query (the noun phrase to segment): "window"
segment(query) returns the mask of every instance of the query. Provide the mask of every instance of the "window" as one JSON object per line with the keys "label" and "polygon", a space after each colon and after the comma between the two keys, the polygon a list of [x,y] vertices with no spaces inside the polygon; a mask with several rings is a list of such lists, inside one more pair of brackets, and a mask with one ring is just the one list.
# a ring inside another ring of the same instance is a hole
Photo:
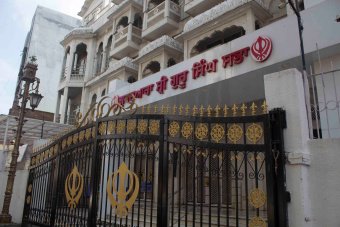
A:
{"label": "window", "polygon": [[119,31],[128,26],[128,18],[129,17],[125,16],[121,18],[117,24],[116,29],[116,31]]}
{"label": "window", "polygon": [[105,96],[106,92],[106,89],[104,89],[101,94],[101,96]]}
{"label": "window", "polygon": [[110,58],[109,60],[110,53],[112,42],[112,35],[111,35],[108,40],[108,42],[105,49],[106,56],[105,63],[105,71],[109,66],[109,62]]}
{"label": "window", "polygon": [[160,71],[160,63],[156,61],[151,61],[145,68],[142,75],[144,76],[142,77],[145,77],[153,74]]}
{"label": "window", "polygon": [[76,48],[76,52],[74,54],[72,69],[72,74],[83,75],[84,75],[86,66],[87,54],[87,46],[83,43],[79,43]]}
{"label": "window", "polygon": [[91,107],[95,102],[96,104],[97,97],[96,93],[95,95],[94,93],[91,100]]}
{"label": "window", "polygon": [[169,60],[168,58],[167,67],[170,67],[176,64],[177,64],[175,60],[172,58],[170,58]]}
{"label": "window", "polygon": [[137,81],[137,80],[134,76],[130,76],[127,81],[129,83],[133,83]]}
{"label": "window", "polygon": [[96,70],[96,74],[99,74],[101,71],[102,62],[103,58],[103,43],[101,42],[98,49],[96,57],[97,59]]}
{"label": "window", "polygon": [[137,27],[141,29],[142,29],[143,21],[142,17],[138,12],[136,15],[135,13],[134,19],[133,26]]}

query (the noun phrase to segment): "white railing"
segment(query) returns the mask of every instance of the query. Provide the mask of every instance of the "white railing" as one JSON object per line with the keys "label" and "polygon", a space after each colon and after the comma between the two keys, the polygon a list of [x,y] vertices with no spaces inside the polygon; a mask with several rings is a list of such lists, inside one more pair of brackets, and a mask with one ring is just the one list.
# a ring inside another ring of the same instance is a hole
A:
{"label": "white railing", "polygon": [[313,133],[313,138],[340,138],[340,69],[335,70],[316,74],[309,75],[310,96]]}

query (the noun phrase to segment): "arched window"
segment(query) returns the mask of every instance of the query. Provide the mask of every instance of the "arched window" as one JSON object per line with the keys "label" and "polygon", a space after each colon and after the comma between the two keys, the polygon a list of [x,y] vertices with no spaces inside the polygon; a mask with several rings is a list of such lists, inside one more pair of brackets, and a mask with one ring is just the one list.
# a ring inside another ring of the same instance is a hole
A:
{"label": "arched window", "polygon": [[104,88],[101,94],[101,96],[105,96],[106,92],[106,88],[105,90]]}
{"label": "arched window", "polygon": [[91,104],[92,106],[95,102],[96,104],[97,97],[96,93],[95,95],[94,93],[91,100]]}
{"label": "arched window", "polygon": [[170,67],[176,64],[177,64],[175,60],[172,58],[170,58],[169,60],[168,58],[167,67]]}
{"label": "arched window", "polygon": [[160,63],[156,61],[151,61],[145,68],[142,75],[144,76],[142,77],[145,77],[153,74],[160,71]]}
{"label": "arched window", "polygon": [[128,26],[128,18],[129,17],[125,16],[121,18],[117,24],[116,29],[116,31],[118,31]]}
{"label": "arched window", "polygon": [[109,59],[110,53],[112,42],[112,35],[111,35],[108,40],[108,42],[105,49],[106,56],[105,63],[105,71],[109,66]]}
{"label": "arched window", "polygon": [[133,26],[137,27],[141,29],[142,29],[143,21],[142,16],[138,13],[136,13],[134,17]]}
{"label": "arched window", "polygon": [[237,26],[232,26],[228,28],[227,28],[222,31],[215,31],[210,37],[206,37],[198,42],[193,48],[191,51],[190,56],[192,57],[209,49],[222,44],[227,43],[231,41],[244,35],[245,35],[245,31],[243,27]]}
{"label": "arched window", "polygon": [[96,69],[96,74],[99,74],[101,72],[101,68],[103,59],[103,43],[101,42],[98,49],[96,56],[97,60]]}
{"label": "arched window", "polygon": [[130,76],[127,80],[128,83],[133,83],[137,81],[137,80],[134,76]]}
{"label": "arched window", "polygon": [[85,74],[86,65],[87,55],[87,48],[86,44],[82,43],[81,43],[76,46],[76,51],[74,54],[72,69],[72,74],[83,75]]}

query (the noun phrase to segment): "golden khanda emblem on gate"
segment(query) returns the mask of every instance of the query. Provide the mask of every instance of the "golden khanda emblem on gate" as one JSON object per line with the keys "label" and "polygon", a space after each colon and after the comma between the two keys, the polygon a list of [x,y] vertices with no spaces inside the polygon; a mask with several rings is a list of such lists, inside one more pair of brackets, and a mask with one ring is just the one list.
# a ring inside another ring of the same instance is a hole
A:
{"label": "golden khanda emblem on gate", "polygon": [[[134,203],[138,195],[139,191],[139,181],[138,177],[134,172],[130,171],[124,162],[120,166],[117,171],[116,171],[111,174],[107,183],[107,191],[109,199],[113,208],[116,208],[116,213],[118,217],[122,218],[128,216],[128,211]],[[115,184],[118,182],[118,185]],[[119,175],[119,180],[118,178]]]}
{"label": "golden khanda emblem on gate", "polygon": [[83,192],[83,188],[84,182],[83,176],[79,173],[77,166],[75,165],[72,170],[68,175],[65,182],[65,192],[66,198],[68,205],[68,207],[72,209],[76,207]]}

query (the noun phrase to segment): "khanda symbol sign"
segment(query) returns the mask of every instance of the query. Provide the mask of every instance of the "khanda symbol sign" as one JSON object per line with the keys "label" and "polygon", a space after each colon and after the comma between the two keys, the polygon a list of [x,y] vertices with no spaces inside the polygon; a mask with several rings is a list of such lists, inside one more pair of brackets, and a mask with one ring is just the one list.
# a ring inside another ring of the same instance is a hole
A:
{"label": "khanda symbol sign", "polygon": [[[110,201],[113,208],[116,208],[116,213],[118,217],[122,218],[128,216],[128,211],[134,203],[138,195],[139,191],[139,180],[137,175],[133,172],[128,169],[127,165],[123,162],[120,166],[117,171],[116,171],[111,174],[107,183],[107,193]],[[118,185],[115,184],[118,182]]]}
{"label": "khanda symbol sign", "polygon": [[254,60],[258,62],[262,62],[266,61],[269,57],[272,51],[272,42],[270,38],[265,36],[259,36],[255,43],[251,46],[251,54]]}
{"label": "khanda symbol sign", "polygon": [[83,176],[79,173],[77,166],[75,165],[72,170],[68,175],[65,182],[65,192],[66,198],[68,205],[68,207],[72,209],[76,207],[83,192],[83,188],[84,182]]}

